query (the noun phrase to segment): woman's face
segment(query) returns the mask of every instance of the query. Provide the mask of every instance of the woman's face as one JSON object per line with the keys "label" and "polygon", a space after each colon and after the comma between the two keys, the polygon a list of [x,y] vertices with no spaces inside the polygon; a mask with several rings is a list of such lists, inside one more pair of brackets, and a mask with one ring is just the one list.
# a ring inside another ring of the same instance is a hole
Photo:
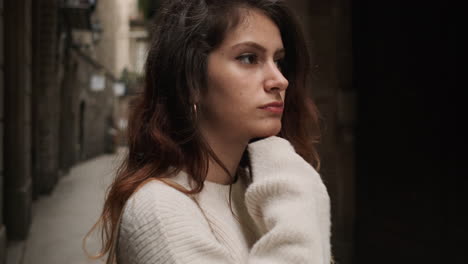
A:
{"label": "woman's face", "polygon": [[246,14],[246,18],[235,28],[227,33],[225,38],[219,47],[209,54],[207,68],[208,86],[205,93],[201,95],[199,103],[201,110],[200,128],[208,135],[216,135],[228,140],[248,140],[259,137],[266,137],[278,134],[281,128],[281,119],[286,90],[288,82],[283,75],[279,66],[285,55],[282,39],[279,30],[272,20],[259,11],[250,9]]}

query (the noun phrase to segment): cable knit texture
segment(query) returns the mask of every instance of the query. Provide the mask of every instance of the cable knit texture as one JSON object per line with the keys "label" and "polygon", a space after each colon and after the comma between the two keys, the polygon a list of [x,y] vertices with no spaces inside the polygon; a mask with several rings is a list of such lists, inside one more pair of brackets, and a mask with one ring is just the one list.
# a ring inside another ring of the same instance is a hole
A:
{"label": "cable knit texture", "polygon": [[[271,137],[249,144],[248,149],[250,156],[253,181],[249,186],[242,178],[232,186],[232,208],[239,221],[232,215],[229,205],[229,186],[206,181],[202,192],[193,196],[197,203],[190,197],[159,181],[151,181],[137,191],[127,202],[121,220],[117,257],[119,264],[183,264],[187,263],[200,264],[240,263],[261,264],[290,263],[329,264],[331,259],[330,236],[330,200],[326,189],[318,173],[294,151],[293,147],[287,140],[277,137]],[[187,188],[192,188],[186,173],[182,172],[170,179]]]}

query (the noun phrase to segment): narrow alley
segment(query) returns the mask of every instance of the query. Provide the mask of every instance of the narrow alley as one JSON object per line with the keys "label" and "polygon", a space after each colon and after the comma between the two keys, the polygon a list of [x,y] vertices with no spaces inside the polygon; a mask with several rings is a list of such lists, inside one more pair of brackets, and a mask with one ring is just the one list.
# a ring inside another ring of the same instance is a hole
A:
{"label": "narrow alley", "polygon": [[[57,264],[70,264],[101,263],[100,261],[87,259],[81,247],[83,238],[98,217],[102,206],[106,188],[110,183],[125,151],[121,149],[116,155],[103,155],[79,164],[73,167],[68,175],[64,176],[50,196],[41,197],[33,206],[33,219],[28,240],[11,244],[8,248],[7,264],[36,264],[40,263]],[[96,237],[91,237],[88,241],[88,247],[92,254],[100,247]]]}
{"label": "narrow alley", "polygon": [[[0,264],[96,264],[105,262],[88,258],[82,246],[84,237],[98,219],[103,206],[105,193],[128,149],[134,149],[146,164],[151,161],[133,145],[135,137],[144,143],[146,152],[164,146],[153,135],[186,143],[205,141],[210,149],[211,141],[204,139],[202,126],[212,113],[223,113],[221,121],[235,120],[240,131],[248,126],[238,125],[245,119],[230,115],[237,109],[248,109],[258,94],[270,89],[270,80],[255,81],[240,75],[212,83],[208,57],[217,51],[227,36],[237,35],[237,23],[255,21],[246,17],[257,12],[244,12],[257,5],[274,9],[277,5],[290,7],[288,12],[271,11],[272,22],[278,27],[272,31],[281,33],[279,41],[262,41],[262,50],[248,44],[234,56],[224,56],[221,64],[258,77],[263,72],[270,44],[282,42],[281,72],[288,81],[288,99],[285,113],[295,113],[294,118],[281,118],[282,128],[298,124],[305,129],[281,129],[280,136],[297,139],[296,144],[318,143],[312,151],[301,145],[301,155],[319,156],[321,177],[330,197],[331,247],[335,262],[341,264],[467,263],[468,255],[468,184],[464,126],[466,97],[460,95],[459,65],[460,9],[447,1],[383,1],[359,0],[223,0],[0,0]],[[91,255],[99,253],[100,239],[97,232],[88,239],[87,248]],[[197,2],[200,7],[166,13],[163,1],[182,7]],[[188,159],[206,151],[195,148],[175,165],[183,167]],[[206,100],[230,111],[207,110]],[[168,26],[160,14],[169,14],[178,25]],[[189,141],[179,139],[188,131],[198,131]],[[151,108],[142,108],[134,99],[150,102]],[[239,59],[248,55],[258,59],[245,64]],[[149,157],[173,161],[165,156],[150,153]],[[238,95],[247,101],[228,105]],[[151,140],[141,136],[141,131],[152,134]],[[223,8],[209,8],[213,4],[222,4]],[[171,77],[170,81],[162,81],[166,75]],[[246,42],[255,42],[249,35]],[[152,125],[154,120],[166,121]]]}

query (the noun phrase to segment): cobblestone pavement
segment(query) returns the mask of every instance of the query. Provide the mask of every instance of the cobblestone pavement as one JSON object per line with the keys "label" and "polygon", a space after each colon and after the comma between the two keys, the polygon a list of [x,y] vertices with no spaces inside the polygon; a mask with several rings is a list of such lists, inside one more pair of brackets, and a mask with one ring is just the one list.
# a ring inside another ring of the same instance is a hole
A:
{"label": "cobblestone pavement", "polygon": [[[125,150],[121,149],[117,155],[103,155],[80,164],[72,168],[68,174],[61,178],[58,184],[50,196],[42,196],[34,203],[32,224],[28,240],[21,243],[9,245],[8,252],[7,264],[72,264],[103,263],[100,261],[88,259],[82,249],[82,239],[96,221],[102,208],[106,188],[112,180],[123,156]],[[96,235],[88,240],[87,246],[92,253],[96,253],[100,246]]]}

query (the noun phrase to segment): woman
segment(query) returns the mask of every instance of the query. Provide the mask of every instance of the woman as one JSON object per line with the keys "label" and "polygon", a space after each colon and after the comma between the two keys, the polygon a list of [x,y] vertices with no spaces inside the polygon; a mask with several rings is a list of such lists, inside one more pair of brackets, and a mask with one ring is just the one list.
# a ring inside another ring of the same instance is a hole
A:
{"label": "woman", "polygon": [[297,24],[282,0],[169,0],[159,10],[147,61],[144,92],[139,96],[130,119],[128,155],[108,193],[100,221],[103,239],[103,255],[108,253],[108,263],[134,263],[139,264],[174,263],[331,263],[329,196],[315,168],[320,163],[314,146],[318,137],[316,110],[307,95],[308,57],[305,44]]}

